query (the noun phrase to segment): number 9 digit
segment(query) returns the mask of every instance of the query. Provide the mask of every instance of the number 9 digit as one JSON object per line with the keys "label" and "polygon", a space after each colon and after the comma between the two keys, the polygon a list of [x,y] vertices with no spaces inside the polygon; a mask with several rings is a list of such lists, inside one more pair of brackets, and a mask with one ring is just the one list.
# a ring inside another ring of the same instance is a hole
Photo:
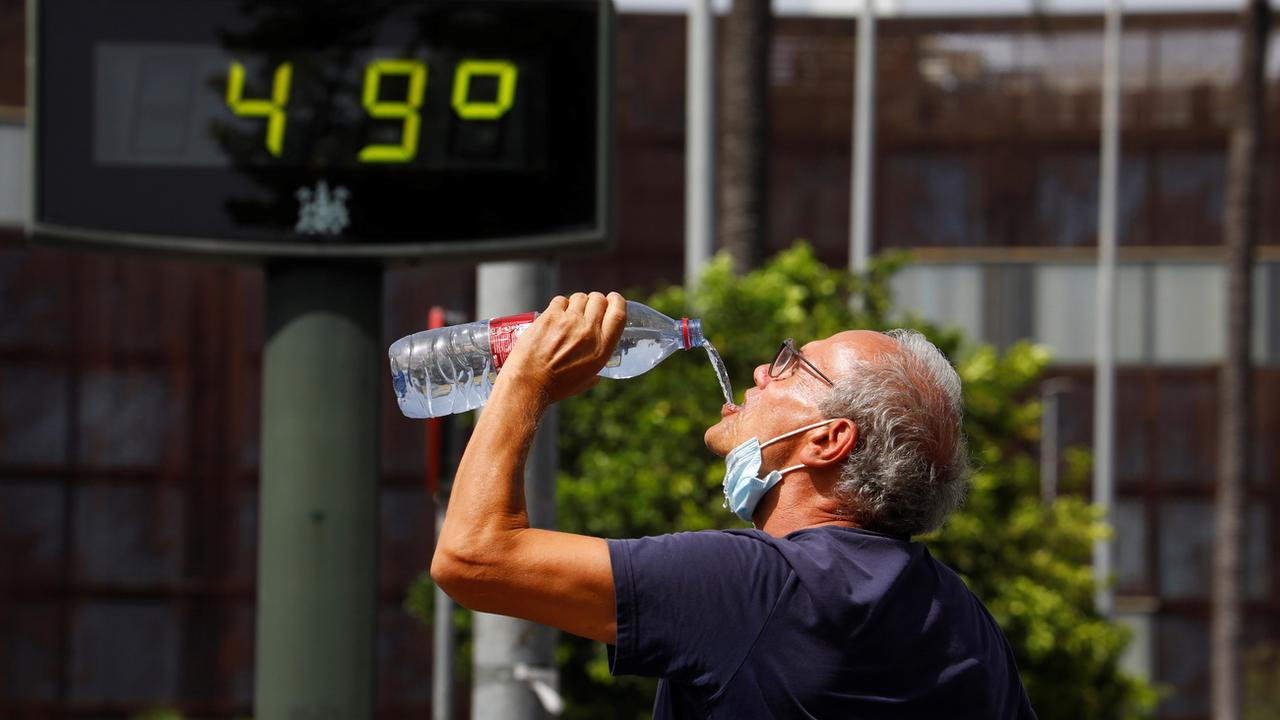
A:
{"label": "number 9 digit", "polygon": [[[379,59],[367,65],[363,91],[363,105],[371,117],[379,119],[403,119],[402,137],[399,145],[372,144],[365,147],[357,154],[360,162],[408,162],[416,156],[420,127],[419,109],[422,105],[427,77],[427,68],[424,62],[412,59]],[[386,101],[379,99],[381,80],[385,76],[403,75],[408,77],[407,98],[403,101]]]}

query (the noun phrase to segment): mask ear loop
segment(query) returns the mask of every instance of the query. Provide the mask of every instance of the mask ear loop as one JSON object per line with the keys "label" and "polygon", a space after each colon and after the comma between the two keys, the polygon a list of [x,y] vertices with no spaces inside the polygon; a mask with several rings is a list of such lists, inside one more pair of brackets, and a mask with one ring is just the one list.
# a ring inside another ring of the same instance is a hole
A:
{"label": "mask ear loop", "polygon": [[836,419],[825,419],[788,432],[760,444],[761,449],[779,441],[801,433],[833,422]]}
{"label": "mask ear loop", "polygon": [[[834,419],[826,419],[802,427],[783,434],[772,439],[760,445],[761,449],[771,444],[818,427],[826,425],[834,421]],[[806,467],[805,463],[801,463],[777,471],[780,475],[784,475],[795,470]]]}

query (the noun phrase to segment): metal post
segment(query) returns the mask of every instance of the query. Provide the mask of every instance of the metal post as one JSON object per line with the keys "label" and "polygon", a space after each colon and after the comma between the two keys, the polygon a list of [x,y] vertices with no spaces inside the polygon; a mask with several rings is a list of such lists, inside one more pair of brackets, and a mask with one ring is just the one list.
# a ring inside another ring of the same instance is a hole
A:
{"label": "metal post", "polygon": [[873,164],[874,140],[876,53],[876,12],[874,0],[863,0],[862,10],[858,20],[852,169],[851,229],[849,269],[857,274],[867,270],[870,255],[872,219],[872,195],[871,176]]}
{"label": "metal post", "polygon": [[1058,448],[1059,402],[1058,394],[1049,392],[1042,388],[1041,447],[1041,491],[1042,501],[1047,505],[1052,503],[1056,499],[1058,484],[1058,472],[1059,452]]}
{"label": "metal post", "polygon": [[[1121,0],[1108,0],[1105,25],[1099,209],[1096,340],[1093,501],[1103,509],[1105,522],[1112,523],[1114,501],[1115,321],[1117,219],[1119,156]],[[1096,607],[1101,615],[1109,617],[1113,613],[1114,600],[1111,588],[1112,548],[1109,538],[1099,537],[1093,546],[1093,563]]]}
{"label": "metal post", "polygon": [[[434,590],[433,623],[433,667],[432,690],[432,720],[453,720],[453,705],[454,659],[456,652],[456,638],[453,626],[453,613],[455,605],[450,597],[437,586]],[[435,520],[437,535],[442,526],[447,507],[447,492],[437,493],[436,516]]]}
{"label": "metal post", "polygon": [[386,370],[381,342],[382,272],[378,266],[294,263],[266,267],[267,336],[263,362],[260,533],[256,634],[255,717],[263,718],[370,719],[375,711],[375,660],[377,544],[379,521],[380,421]]}
{"label": "metal post", "polygon": [[691,0],[688,16],[687,39],[686,133],[685,254],[685,288],[692,292],[712,254],[715,234],[714,188],[715,184],[715,125],[714,100],[715,16],[708,0]]}
{"label": "metal post", "polygon": [[[557,632],[552,628],[504,616],[475,613],[474,629],[473,717],[477,720],[530,720],[548,717],[559,701],[555,657]],[[553,294],[556,283],[554,265],[547,260],[483,263],[478,270],[478,316],[484,318],[542,309]],[[525,478],[526,503],[531,526],[554,529],[556,523],[555,493],[557,410],[553,406],[543,418],[528,456]]]}
{"label": "metal post", "polygon": [[1059,485],[1058,471],[1060,450],[1059,446],[1060,396],[1070,390],[1071,382],[1065,378],[1053,378],[1043,383],[1040,390],[1042,403],[1040,468],[1041,472],[1041,489],[1042,501],[1046,504],[1050,504],[1056,499]]}
{"label": "metal post", "polygon": [[[452,617],[455,605],[450,597],[438,586],[433,586],[433,629],[432,720],[453,720],[454,657],[456,652],[456,639]],[[434,500],[435,510],[434,526],[436,543],[446,514],[451,482],[444,481],[446,444],[452,449],[455,445],[446,441],[446,431],[454,431],[452,422],[447,429],[445,418],[431,418],[425,424],[426,476],[427,490]],[[449,324],[443,307],[435,306],[429,310],[427,325],[429,329],[443,328]]]}

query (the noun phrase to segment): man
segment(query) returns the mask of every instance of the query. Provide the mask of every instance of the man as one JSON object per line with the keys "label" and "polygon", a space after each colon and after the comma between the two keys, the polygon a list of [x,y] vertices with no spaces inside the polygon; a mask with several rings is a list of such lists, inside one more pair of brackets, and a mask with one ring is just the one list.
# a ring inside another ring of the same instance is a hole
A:
{"label": "man", "polygon": [[756,529],[689,533],[616,541],[529,528],[523,495],[523,464],[538,420],[549,405],[593,386],[622,333],[626,307],[620,294],[557,297],[517,342],[500,375],[459,466],[431,575],[456,601],[475,610],[521,617],[609,644],[613,672],[659,676],[654,718],[1034,718],[1009,647],[990,615],[954,574],[909,537],[935,529],[962,502],[968,474],[958,376],[943,355],[918,333],[849,331],[797,348],[788,340],[771,364],[758,366],[742,407],[724,406],[721,421],[706,431],[706,446],[726,459],[726,505]]}

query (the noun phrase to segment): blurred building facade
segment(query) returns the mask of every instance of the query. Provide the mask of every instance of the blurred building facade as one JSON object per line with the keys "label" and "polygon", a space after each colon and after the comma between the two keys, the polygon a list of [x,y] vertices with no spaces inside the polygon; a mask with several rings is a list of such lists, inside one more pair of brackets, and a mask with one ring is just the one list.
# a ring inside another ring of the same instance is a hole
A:
{"label": "blurred building facade", "polygon": [[[25,191],[21,0],[0,0],[0,558],[0,718],[122,718],[159,703],[182,707],[197,717],[235,718],[250,711],[252,680],[262,279],[257,269],[27,247],[21,236]],[[880,22],[874,235],[877,249],[909,249],[915,258],[894,287],[901,307],[1001,346],[1029,338],[1053,349],[1052,377],[1068,379],[1058,403],[1058,447],[1087,446],[1091,439],[1097,163],[1102,41],[1099,17],[895,19]],[[1208,718],[1208,620],[1217,402],[1215,376],[1222,352],[1225,281],[1220,252],[1227,123],[1238,52],[1234,17],[1225,14],[1128,17],[1123,46],[1123,154],[1120,207],[1117,563],[1119,607],[1136,632],[1131,664],[1171,690],[1159,713],[1168,720]],[[653,287],[682,280],[685,19],[681,16],[621,15],[618,24],[618,243],[610,253],[564,258],[562,289]],[[831,265],[846,264],[855,25],[850,19],[780,18],[772,51],[771,249],[806,238]],[[384,426],[379,694],[380,718],[424,717],[430,710],[430,633],[402,609],[405,589],[428,562],[433,506],[425,487],[422,426],[398,421],[388,387]],[[1276,641],[1280,444],[1268,442],[1280,426],[1280,361],[1280,165],[1269,163],[1256,296],[1257,441],[1248,503],[1247,641]],[[387,280],[384,327],[387,342],[423,326],[433,303],[470,313],[475,289],[469,264],[393,269]],[[1280,94],[1270,93],[1269,129],[1280,130]],[[1280,53],[1273,41],[1268,80],[1276,90]]]}

